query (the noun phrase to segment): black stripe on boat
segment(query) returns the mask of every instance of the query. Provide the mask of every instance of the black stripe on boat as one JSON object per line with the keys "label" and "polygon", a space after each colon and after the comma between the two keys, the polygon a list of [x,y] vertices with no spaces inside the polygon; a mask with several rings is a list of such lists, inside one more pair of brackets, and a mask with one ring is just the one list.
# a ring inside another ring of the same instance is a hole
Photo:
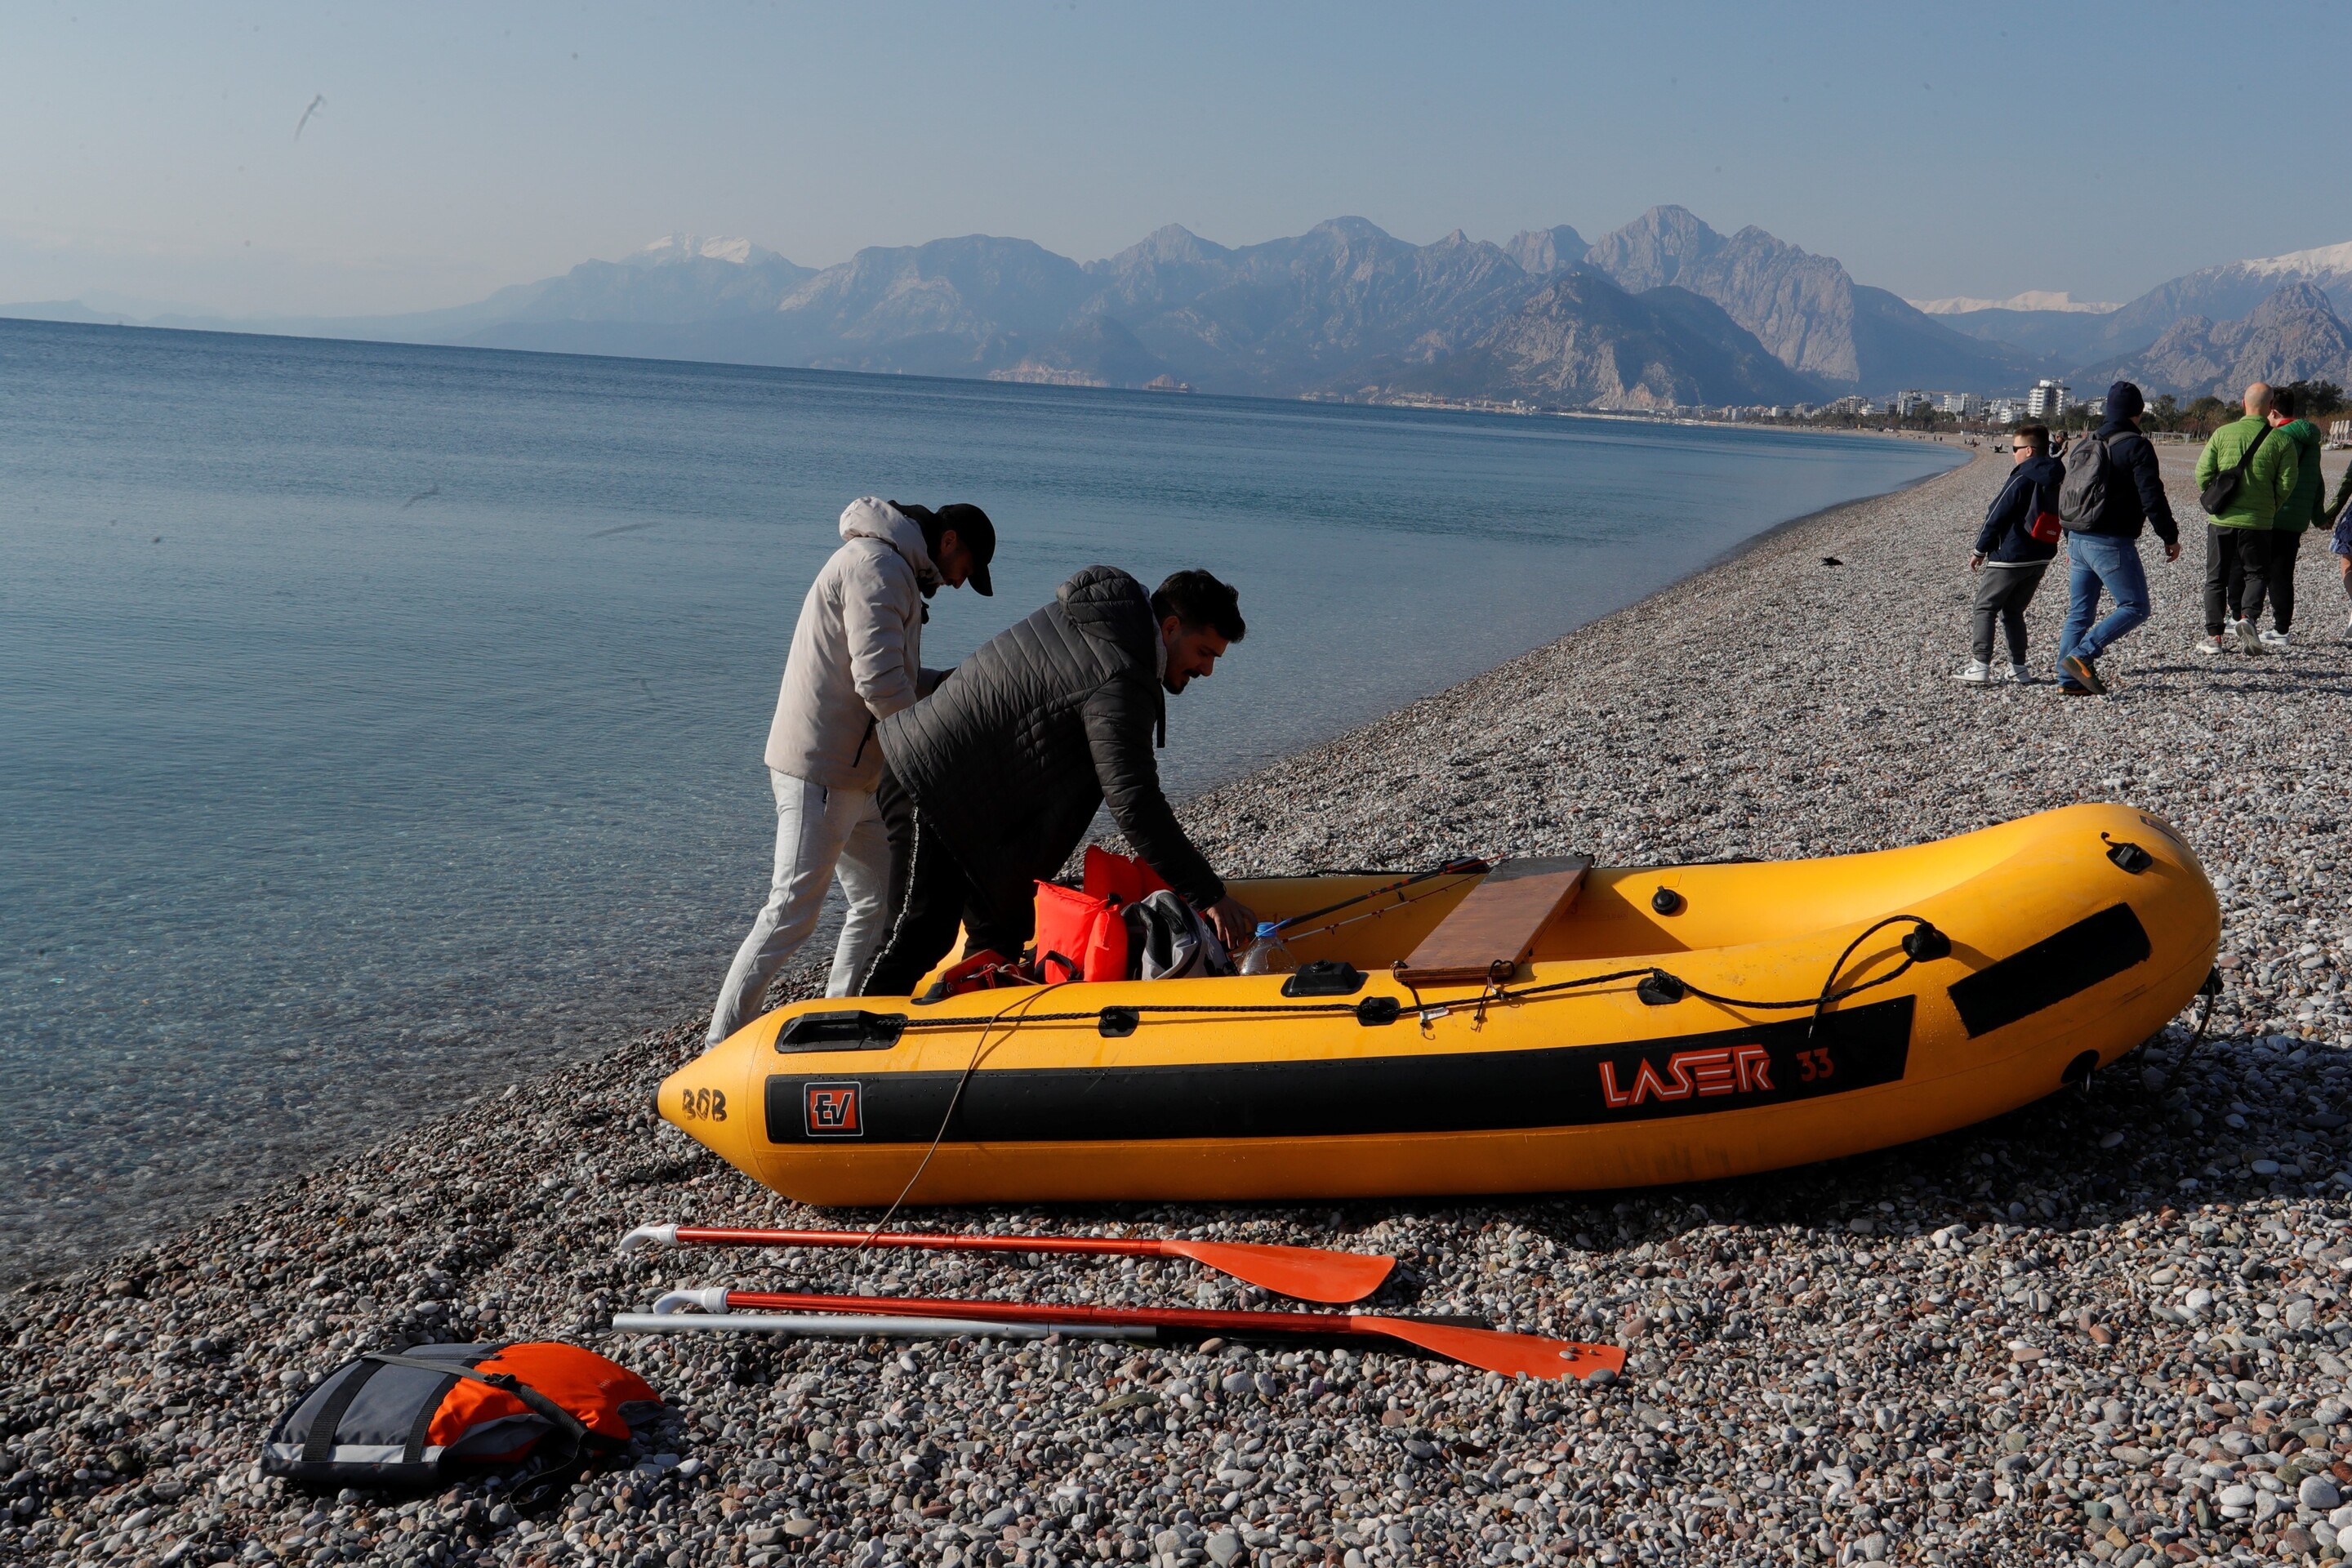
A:
{"label": "black stripe on boat", "polygon": [[2132,908],[2119,902],[1949,986],[1949,995],[1970,1037],[1980,1037],[2079,994],[2146,961],[2153,953],[2148,936]]}
{"label": "black stripe on boat", "polygon": [[[1157,1066],[982,1070],[971,1076],[945,1135],[954,1142],[1025,1142],[1344,1136],[1589,1126],[1739,1110],[1835,1095],[1901,1079],[1906,1069],[1915,1000],[1908,995],[1830,1013],[1814,1034],[1811,1017],[1654,1041],[1541,1049]],[[821,1078],[781,1072],[766,1079],[767,1133],[772,1143],[791,1144],[852,1137],[879,1144],[928,1143],[940,1132],[961,1071],[884,1073],[847,1080],[837,1068]]]}

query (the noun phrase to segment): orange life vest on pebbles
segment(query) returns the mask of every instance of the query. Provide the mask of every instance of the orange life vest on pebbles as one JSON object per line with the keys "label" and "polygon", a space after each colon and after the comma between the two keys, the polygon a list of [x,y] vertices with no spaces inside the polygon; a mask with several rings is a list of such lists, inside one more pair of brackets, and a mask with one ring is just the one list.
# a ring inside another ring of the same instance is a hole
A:
{"label": "orange life vest on pebbles", "polygon": [[631,1371],[593,1352],[556,1342],[502,1344],[428,1344],[404,1352],[367,1353],[341,1365],[311,1388],[270,1433],[262,1456],[263,1472],[315,1486],[383,1489],[434,1485],[448,1463],[523,1467],[513,1482],[518,1491],[560,1483],[583,1461],[624,1447],[631,1440],[630,1415],[641,1419],[661,1402],[655,1390]]}

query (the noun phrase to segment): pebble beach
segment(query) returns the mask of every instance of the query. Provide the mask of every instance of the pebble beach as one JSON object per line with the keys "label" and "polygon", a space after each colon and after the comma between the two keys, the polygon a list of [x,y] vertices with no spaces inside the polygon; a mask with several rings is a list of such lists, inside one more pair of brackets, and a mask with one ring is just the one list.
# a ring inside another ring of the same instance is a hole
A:
{"label": "pebble beach", "polygon": [[[2145,540],[2156,617],[2102,662],[2112,697],[2062,700],[2053,683],[1963,687],[1970,539],[2007,463],[1992,454],[1921,486],[1791,523],[1703,574],[1472,680],[1188,804],[1183,816],[1212,859],[1234,875],[1575,851],[1613,865],[1843,853],[1941,837],[2079,800],[2118,799],[2165,816],[2200,852],[2223,901],[2223,991],[2193,1052],[2189,1016],[2089,1083],[1973,1130],[1832,1164],[1688,1188],[1473,1202],[903,1212],[896,1223],[929,1228],[1166,1234],[1392,1253],[1401,1267],[1369,1309],[1480,1315],[1498,1327],[1624,1345],[1623,1377],[1537,1384],[1384,1352],[1255,1345],[615,1335],[608,1320],[686,1286],[1251,1308],[1267,1298],[1224,1278],[1168,1262],[616,1251],[642,1222],[836,1226],[880,1217],[803,1209],[755,1186],[649,1113],[648,1087],[700,1047],[698,1016],[518,1084],[200,1220],[166,1240],[0,1297],[0,1561],[143,1564],[938,1565],[941,1568],[1457,1563],[2329,1563],[2352,1535],[2352,660],[2345,596],[2321,537],[2303,546],[2295,647],[2274,656],[2195,656],[2202,544],[2187,447],[2165,457],[2188,547],[2172,566]],[[479,1482],[410,1498],[299,1492],[257,1472],[264,1432],[318,1378],[358,1352],[439,1341],[570,1338],[624,1362],[663,1393],[668,1409],[549,1510],[522,1513]],[[2031,610],[2036,664],[2052,664],[2065,592],[2053,577]]]}

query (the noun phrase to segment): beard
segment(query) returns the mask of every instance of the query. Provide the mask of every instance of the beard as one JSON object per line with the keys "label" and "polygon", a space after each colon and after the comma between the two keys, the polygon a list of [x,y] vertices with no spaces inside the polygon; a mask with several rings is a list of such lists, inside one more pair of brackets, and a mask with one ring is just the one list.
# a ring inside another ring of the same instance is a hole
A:
{"label": "beard", "polygon": [[1189,683],[1189,676],[1180,676],[1169,674],[1160,676],[1160,683],[1166,692],[1172,694],[1181,694]]}

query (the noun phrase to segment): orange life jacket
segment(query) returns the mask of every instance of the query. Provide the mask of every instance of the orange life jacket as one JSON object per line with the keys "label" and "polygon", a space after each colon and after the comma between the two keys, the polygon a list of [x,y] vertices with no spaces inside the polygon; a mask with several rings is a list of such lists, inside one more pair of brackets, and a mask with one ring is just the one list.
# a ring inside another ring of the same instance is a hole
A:
{"label": "orange life jacket", "polygon": [[1034,971],[1047,984],[1069,981],[1117,981],[1127,977],[1129,945],[1127,928],[1121,914],[1124,900],[1116,895],[1099,895],[1042,881],[1037,883]]}
{"label": "orange life jacket", "polygon": [[1115,897],[1126,905],[1139,902],[1152,892],[1168,889],[1168,885],[1147,864],[1136,858],[1109,852],[1093,845],[1087,846],[1083,858],[1082,890],[1096,897]]}

